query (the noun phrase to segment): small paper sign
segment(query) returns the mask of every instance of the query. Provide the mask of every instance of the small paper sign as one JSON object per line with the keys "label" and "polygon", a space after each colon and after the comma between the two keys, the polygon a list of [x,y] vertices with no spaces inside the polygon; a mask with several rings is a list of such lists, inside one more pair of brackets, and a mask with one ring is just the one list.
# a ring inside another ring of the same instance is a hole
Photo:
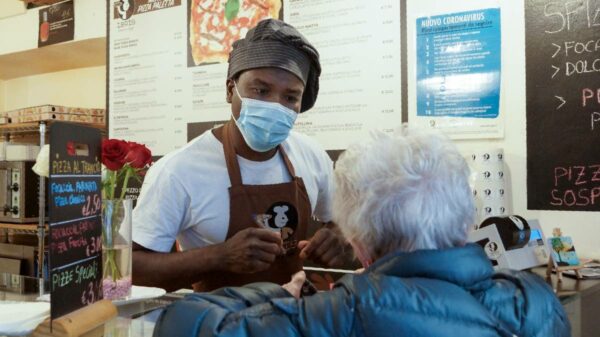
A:
{"label": "small paper sign", "polygon": [[74,39],[74,28],[75,24],[74,15],[74,5],[72,0],[60,3],[39,10],[38,48],[39,47],[50,45],[72,40]]}

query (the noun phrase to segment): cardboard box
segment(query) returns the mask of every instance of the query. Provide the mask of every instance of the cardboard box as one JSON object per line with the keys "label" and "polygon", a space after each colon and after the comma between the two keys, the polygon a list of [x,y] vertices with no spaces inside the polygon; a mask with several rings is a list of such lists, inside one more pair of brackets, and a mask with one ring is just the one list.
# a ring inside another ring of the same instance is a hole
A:
{"label": "cardboard box", "polygon": [[70,121],[84,123],[91,123],[100,124],[105,123],[105,109],[100,109],[58,106],[56,105],[41,105],[43,106],[38,106],[9,111],[3,114],[0,118],[0,124],[5,123],[15,124],[40,121],[45,120],[51,120]]}
{"label": "cardboard box", "polygon": [[18,259],[0,257],[0,273],[6,273],[15,275],[19,275],[21,274],[21,270],[22,260]]}
{"label": "cardboard box", "polygon": [[29,161],[36,160],[38,154],[40,149],[39,145],[27,144],[17,144],[9,143],[5,145],[5,161]]}
{"label": "cardboard box", "polygon": [[25,116],[21,116],[10,118],[10,123],[15,124],[21,123],[34,122],[44,120],[49,120],[70,121],[82,123],[105,123],[105,116],[98,116],[81,114],[41,113],[41,114]]}
{"label": "cardboard box", "polygon": [[20,0],[22,1],[26,4],[31,3],[35,5],[41,6],[45,5],[49,5],[57,3],[64,0]]}
{"label": "cardboard box", "polygon": [[6,160],[6,148],[7,142],[3,141],[1,142],[0,143],[0,161],[2,161]]}
{"label": "cardboard box", "polygon": [[0,257],[5,258],[21,260],[21,274],[28,276],[34,276],[36,271],[34,266],[34,262],[36,253],[36,248],[28,246],[11,244],[0,244]]}

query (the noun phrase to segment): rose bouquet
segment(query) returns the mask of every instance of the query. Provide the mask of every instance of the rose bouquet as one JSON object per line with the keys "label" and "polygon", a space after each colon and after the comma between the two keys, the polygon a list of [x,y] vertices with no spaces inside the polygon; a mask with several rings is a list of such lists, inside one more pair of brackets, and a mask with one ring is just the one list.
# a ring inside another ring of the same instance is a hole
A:
{"label": "rose bouquet", "polygon": [[115,139],[104,139],[102,143],[102,162],[105,167],[102,180],[102,190],[103,200],[102,213],[103,271],[103,291],[105,299],[115,299],[127,296],[131,288],[131,201],[126,198],[127,189],[132,180],[140,181],[152,161],[151,151],[142,144]]}
{"label": "rose bouquet", "polygon": [[134,178],[139,181],[153,160],[151,152],[145,145],[116,139],[104,139],[102,143],[102,162],[106,169],[103,179],[103,197],[109,199],[115,199],[115,194],[118,186],[121,187],[119,197],[120,199],[124,198],[128,185],[129,179]]}

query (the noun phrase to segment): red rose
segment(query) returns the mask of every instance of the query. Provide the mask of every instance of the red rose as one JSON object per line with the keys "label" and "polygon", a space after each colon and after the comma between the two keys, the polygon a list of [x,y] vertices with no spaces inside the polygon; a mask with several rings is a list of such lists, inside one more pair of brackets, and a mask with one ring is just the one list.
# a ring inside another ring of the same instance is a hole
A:
{"label": "red rose", "polygon": [[124,161],[134,168],[139,169],[144,168],[152,162],[152,158],[151,151],[144,145],[133,142],[129,142],[129,150],[125,157]]}
{"label": "red rose", "polygon": [[125,157],[129,151],[130,147],[128,143],[124,141],[115,139],[103,139],[102,144],[102,162],[109,170],[116,171],[122,168],[126,162]]}

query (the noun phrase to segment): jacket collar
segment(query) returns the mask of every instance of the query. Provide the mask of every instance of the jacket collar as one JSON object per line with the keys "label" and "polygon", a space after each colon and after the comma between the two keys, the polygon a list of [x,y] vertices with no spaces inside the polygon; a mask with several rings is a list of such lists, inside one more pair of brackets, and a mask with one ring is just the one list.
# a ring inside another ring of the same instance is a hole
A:
{"label": "jacket collar", "polygon": [[432,250],[420,250],[408,253],[400,252],[391,253],[379,259],[367,269],[365,274],[377,273],[404,278],[418,277],[443,280],[460,286],[465,289],[472,291],[484,290],[492,285],[491,277],[494,273],[493,268],[484,251],[476,244],[470,243],[462,247],[456,247],[448,249]]}

